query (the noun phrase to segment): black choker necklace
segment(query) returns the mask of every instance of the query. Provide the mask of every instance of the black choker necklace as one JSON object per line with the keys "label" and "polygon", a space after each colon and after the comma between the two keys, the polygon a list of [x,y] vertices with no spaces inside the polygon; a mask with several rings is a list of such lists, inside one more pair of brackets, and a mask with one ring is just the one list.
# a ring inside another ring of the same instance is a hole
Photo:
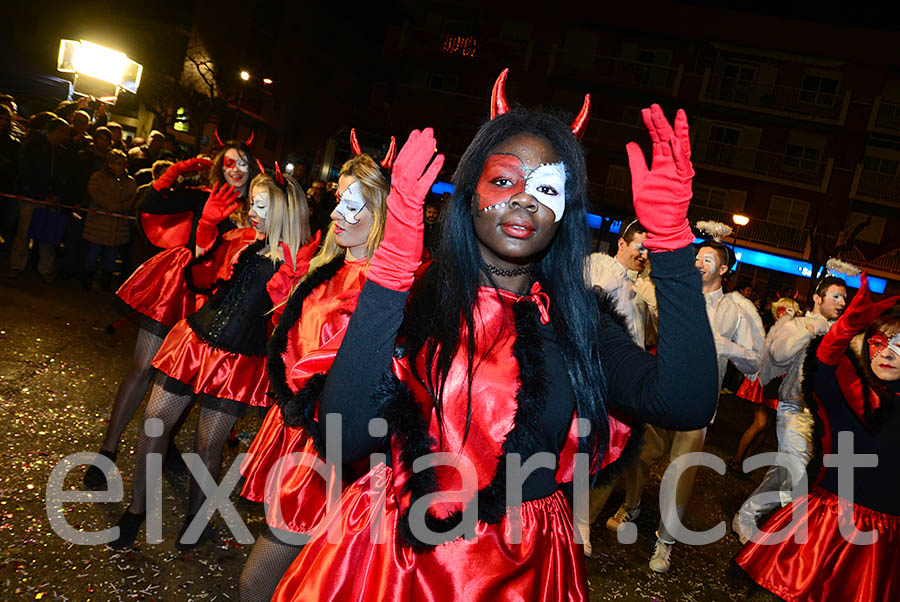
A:
{"label": "black choker necklace", "polygon": [[488,263],[484,262],[483,265],[492,275],[504,277],[514,277],[521,276],[532,273],[535,265],[533,263],[510,269],[499,268]]}

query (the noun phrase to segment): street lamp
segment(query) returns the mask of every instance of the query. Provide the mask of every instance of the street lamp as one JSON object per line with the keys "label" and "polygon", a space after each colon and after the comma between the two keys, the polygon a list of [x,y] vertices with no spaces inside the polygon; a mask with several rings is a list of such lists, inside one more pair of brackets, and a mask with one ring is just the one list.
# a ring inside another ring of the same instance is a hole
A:
{"label": "street lamp", "polygon": [[273,82],[273,80],[269,78],[264,78],[262,81],[264,85],[271,85]]}
{"label": "street lamp", "polygon": [[250,77],[250,75],[248,71],[242,70],[240,73],[240,77],[244,82],[249,81]]}
{"label": "street lamp", "polygon": [[732,217],[734,223],[738,226],[745,226],[750,222],[749,217],[741,214],[734,214]]}

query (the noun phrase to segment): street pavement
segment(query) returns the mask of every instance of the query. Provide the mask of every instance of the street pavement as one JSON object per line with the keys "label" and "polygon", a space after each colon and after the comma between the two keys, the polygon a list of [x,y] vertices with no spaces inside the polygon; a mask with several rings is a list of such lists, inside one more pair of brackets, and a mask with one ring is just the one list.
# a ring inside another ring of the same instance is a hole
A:
{"label": "street pavement", "polygon": [[[0,405],[4,433],[0,439],[0,600],[111,601],[115,600],[214,601],[237,600],[237,583],[251,546],[237,543],[218,515],[215,520],[218,537],[186,553],[176,552],[173,543],[182,523],[187,495],[186,476],[165,476],[163,486],[163,544],[146,544],[143,530],[134,549],[118,552],[102,546],[73,545],[60,537],[51,526],[44,498],[51,471],[66,455],[98,451],[118,383],[129,367],[137,330],[137,320],[129,321],[110,336],[104,328],[128,313],[111,293],[85,292],[74,279],[47,286],[31,271],[16,280],[0,280]],[[645,495],[636,544],[622,546],[603,525],[623,499],[621,488],[614,493],[592,532],[594,556],[586,561],[592,600],[657,601],[771,601],[777,598],[753,588],[731,563],[740,546],[730,529],[731,516],[762,476],[761,471],[750,475],[720,474],[701,468],[685,523],[694,530],[707,529],[724,520],[729,534],[717,543],[699,547],[675,546],[672,571],[665,575],[654,574],[647,566],[655,539],[661,466],[656,471]],[[130,498],[133,452],[143,408],[124,434],[117,463],[124,481],[124,499],[117,503],[65,503],[58,515],[76,529],[95,532],[112,526]],[[724,395],[715,424],[708,431],[707,450],[728,460],[752,414],[750,403]],[[247,450],[261,419],[249,416],[238,422],[239,447],[226,447],[223,466],[229,467],[238,453]],[[264,525],[260,506],[245,503],[237,507],[254,537]],[[196,408],[179,435],[178,446],[183,452],[192,451]],[[80,490],[84,467],[74,467],[65,479],[65,490]],[[775,436],[771,432],[763,451],[772,451]]]}

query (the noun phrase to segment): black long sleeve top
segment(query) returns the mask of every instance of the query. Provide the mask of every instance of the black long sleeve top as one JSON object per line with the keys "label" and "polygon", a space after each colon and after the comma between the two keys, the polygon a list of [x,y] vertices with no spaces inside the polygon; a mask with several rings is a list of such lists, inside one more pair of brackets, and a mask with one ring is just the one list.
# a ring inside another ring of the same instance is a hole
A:
{"label": "black long sleeve top", "polygon": [[[640,420],[668,428],[685,430],[703,428],[713,416],[718,396],[716,353],[701,291],[701,285],[692,250],[689,246],[672,252],[654,253],[652,257],[660,316],[660,339],[657,356],[641,350],[612,316],[600,315],[601,363],[607,379],[610,405]],[[368,281],[364,286],[341,348],[328,375],[320,400],[320,417],[334,412],[342,415],[342,449],[344,462],[355,462],[384,447],[385,441],[368,435],[368,423],[380,410],[369,401],[386,371],[390,369],[396,334],[402,320],[407,294],[386,289]],[[541,450],[559,456],[574,409],[574,393],[550,324],[539,329],[544,345],[548,397],[542,422]],[[536,499],[551,494],[557,487],[554,471],[538,468],[524,483],[523,500]],[[319,421],[323,441],[327,438],[323,421]]]}
{"label": "black long sleeve top", "polygon": [[[190,240],[186,246],[192,250],[195,245],[196,228],[203,211],[206,202],[209,197],[209,191],[201,188],[171,188],[160,192],[150,185],[137,209],[142,212],[155,215],[166,215],[185,212],[192,212],[192,222]],[[237,227],[230,219],[223,219],[217,226],[219,236]]]}

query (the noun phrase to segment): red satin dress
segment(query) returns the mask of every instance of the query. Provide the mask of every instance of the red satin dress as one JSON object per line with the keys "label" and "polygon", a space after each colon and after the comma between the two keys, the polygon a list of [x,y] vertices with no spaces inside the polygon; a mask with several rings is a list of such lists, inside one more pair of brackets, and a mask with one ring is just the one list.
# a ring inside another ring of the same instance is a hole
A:
{"label": "red satin dress", "polygon": [[[184,278],[184,269],[194,256],[193,251],[187,247],[191,238],[193,223],[193,211],[185,211],[180,213],[159,215],[140,212],[142,230],[152,245],[165,249],[140,265],[115,293],[132,309],[160,324],[166,330],[171,329],[177,322],[198,310],[207,301],[207,296],[191,291]],[[174,194],[187,196],[186,204],[197,203],[197,197],[207,198],[208,192],[202,189],[193,189]]]}
{"label": "red satin dress", "polygon": [[[817,360],[813,365],[808,357],[805,368],[805,377],[814,383],[811,398],[808,402],[818,416],[823,450],[835,454],[834,431],[851,431],[854,435],[854,453],[878,454],[879,462],[877,467],[856,468],[854,472],[855,504],[838,496],[837,469],[827,468],[809,493],[778,511],[762,528],[762,536],[758,542],[749,542],[736,558],[737,562],[758,584],[789,602],[895,602],[900,600],[900,506],[897,502],[896,474],[900,451],[900,412],[894,411],[876,434],[863,426],[864,388],[848,357],[843,356],[837,367],[830,367]],[[877,532],[877,543],[866,543],[859,535],[847,540],[841,534],[841,523],[851,521],[859,532]],[[782,530],[790,536],[780,543],[775,534]],[[877,508],[885,506],[892,509],[891,514]],[[900,396],[894,396],[895,405],[900,404]]]}
{"label": "red satin dress", "polygon": [[[318,455],[310,438],[302,427],[291,427],[284,424],[280,407],[274,405],[268,412],[240,469],[245,481],[240,495],[252,501],[266,503],[266,520],[271,527],[299,533],[308,533],[320,522],[325,513],[327,492],[325,479],[306,464],[292,465],[279,460],[297,452],[305,453],[310,460]],[[303,388],[314,375],[327,373],[340,346],[365,278],[367,260],[348,261],[329,279],[312,290],[303,301],[300,319],[289,332],[287,349],[284,355],[287,382],[294,393]]]}
{"label": "red satin dress", "polygon": [[[583,548],[575,543],[571,510],[562,492],[522,503],[520,516],[510,508],[498,523],[477,522],[474,539],[458,539],[419,553],[402,540],[400,524],[413,502],[404,484],[414,476],[402,460],[406,436],[391,433],[392,468],[380,463],[345,489],[337,508],[328,513],[279,584],[272,600],[280,602],[303,600],[452,602],[462,600],[588,601]],[[481,288],[473,319],[478,328],[472,405],[481,410],[473,413],[465,443],[461,444],[466,427],[466,350],[461,348],[454,359],[444,387],[443,438],[439,438],[433,400],[412,375],[408,358],[394,359],[394,374],[412,394],[413,412],[419,410],[434,451],[447,452],[476,467],[479,493],[493,480],[504,443],[514,428],[520,379],[513,348],[516,337],[511,306],[522,297],[503,291]],[[435,518],[441,519],[463,508],[458,499],[471,499],[472,489],[464,486],[453,467],[435,466],[436,490],[428,511]],[[577,442],[574,413],[555,475],[559,483],[571,481]],[[610,441],[602,462],[603,467],[619,457],[631,432],[625,424],[610,417]],[[510,543],[508,536],[515,529],[521,529],[521,543]],[[542,303],[538,285],[527,299]],[[424,371],[423,355],[413,358]]]}
{"label": "red satin dress", "polygon": [[763,388],[760,384],[758,378],[751,379],[745,377],[741,385],[736,393],[736,396],[756,404],[765,406],[773,410],[777,410],[778,399],[766,397],[763,392]]}
{"label": "red satin dress", "polygon": [[[242,304],[247,303],[246,311],[231,312],[247,322],[246,330],[256,330],[254,349],[236,350],[209,338],[202,337],[191,320],[208,310],[216,312],[209,307],[217,303],[218,290],[207,304],[195,314],[179,321],[168,334],[152,362],[153,367],[169,377],[190,387],[194,393],[216,398],[230,400],[253,406],[267,407],[271,404],[265,367],[265,336],[271,330],[269,309],[284,299],[273,297],[272,281],[294,268],[284,263],[276,271],[269,259],[257,256],[253,249],[263,244],[252,227],[228,231],[207,254],[212,256],[191,266],[192,277],[199,287],[218,287],[227,284],[232,289],[238,289],[234,297],[226,298],[222,306],[238,304],[238,310],[244,310]],[[298,252],[297,263],[299,274],[305,273],[309,259],[315,250],[315,241]],[[255,275],[245,273],[261,270],[260,275]],[[229,283],[233,278],[240,281]],[[248,267],[241,267],[243,261]]]}

